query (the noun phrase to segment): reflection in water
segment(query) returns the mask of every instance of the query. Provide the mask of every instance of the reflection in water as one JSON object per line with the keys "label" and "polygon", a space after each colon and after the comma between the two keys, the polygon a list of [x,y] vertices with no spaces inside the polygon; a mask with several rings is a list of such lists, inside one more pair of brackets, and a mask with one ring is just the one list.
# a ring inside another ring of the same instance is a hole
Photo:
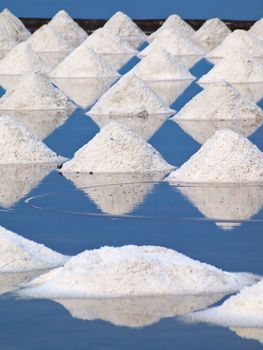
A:
{"label": "reflection in water", "polygon": [[215,48],[220,44],[221,44],[222,40],[221,39],[218,43],[218,41],[206,41],[198,40],[198,44],[203,48],[206,54],[207,54]]}
{"label": "reflection in water", "polygon": [[182,62],[184,66],[188,69],[192,68],[194,65],[202,59],[203,59],[203,56],[193,55],[181,55],[176,57]]}
{"label": "reflection in water", "polygon": [[42,59],[45,63],[46,63],[53,69],[61,62],[63,61],[65,57],[66,57],[71,53],[66,51],[62,52],[61,51],[59,52],[38,52],[38,54]]}
{"label": "reflection in water", "polygon": [[263,344],[263,328],[252,328],[238,327],[234,327],[229,329],[234,332],[239,336],[242,338],[256,340]]}
{"label": "reflection in water", "polygon": [[135,56],[135,54],[100,54],[117,70],[119,70]]}
{"label": "reflection in water", "polygon": [[6,90],[12,89],[15,85],[17,85],[20,80],[22,76],[23,75],[0,75],[0,85]]}
{"label": "reflection in water", "polygon": [[38,277],[41,273],[46,272],[44,271],[31,271],[29,272],[8,273],[0,273],[0,295],[10,292],[12,292],[16,290],[20,284],[29,282],[30,281],[34,278]]}

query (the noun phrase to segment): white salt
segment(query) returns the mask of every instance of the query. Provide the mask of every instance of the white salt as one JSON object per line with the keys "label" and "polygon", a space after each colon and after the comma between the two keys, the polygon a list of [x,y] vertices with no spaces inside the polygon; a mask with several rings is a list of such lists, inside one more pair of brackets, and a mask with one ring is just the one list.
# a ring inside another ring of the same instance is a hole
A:
{"label": "white salt", "polygon": [[224,129],[218,131],[185,163],[181,167],[170,174],[167,179],[174,182],[185,183],[189,182],[200,183],[242,183],[261,182],[263,179],[263,154],[257,147],[246,138],[230,130]]}
{"label": "white salt", "polygon": [[62,10],[56,13],[56,14],[51,20],[48,24],[48,26],[50,26],[59,34],[60,34],[67,43],[72,46],[75,47],[79,46],[87,37],[88,36],[86,32],[72,19],[66,11]]}
{"label": "white salt", "polygon": [[47,78],[43,76],[38,73],[32,73],[22,77],[19,83],[15,85],[13,89],[8,90],[0,99],[0,110],[43,110],[41,109],[50,110],[72,110],[76,107],[74,105],[65,94],[53,85]]}
{"label": "white salt", "polygon": [[138,136],[126,126],[115,122],[113,122],[108,124],[90,141],[74,154],[73,159],[63,164],[61,171],[64,172],[82,172],[105,173],[131,173],[138,172],[142,173],[149,172],[168,172],[175,167],[166,162],[162,157],[159,152],[154,149],[151,145],[145,142],[142,138]]}
{"label": "white salt", "polygon": [[16,41],[9,36],[8,33],[4,31],[5,30],[0,27],[0,51],[9,51],[14,47],[17,45]]}
{"label": "white salt", "polygon": [[41,244],[39,244],[24,238],[21,236],[2,227],[0,227],[0,272],[23,272],[44,269],[56,267],[64,264],[68,259],[68,257],[60,254],[48,248]]}
{"label": "white salt", "polygon": [[220,43],[231,33],[231,31],[225,23],[218,18],[213,18],[204,22],[204,24],[196,31],[192,37],[192,39],[196,40],[198,42],[203,43],[203,42],[207,43],[211,42]]}
{"label": "white salt", "polygon": [[43,275],[32,281],[21,294],[32,297],[65,298],[117,297],[134,296],[169,295],[195,295],[215,293],[224,293],[238,290],[244,286],[249,285],[254,281],[256,277],[246,274],[225,272],[212,266],[192,259],[174,250],[156,246],[124,246],[122,247],[105,247],[98,249],[84,252],[72,258],[62,267]]}
{"label": "white salt", "polygon": [[31,34],[20,20],[12,13],[8,9],[4,9],[0,14],[0,29],[1,27],[5,30],[4,31],[8,33],[11,38],[17,42],[21,42],[27,39]]}
{"label": "white salt", "polygon": [[249,32],[256,35],[260,40],[263,40],[263,18],[261,18],[261,19],[255,22],[253,26],[249,29]]}
{"label": "white salt", "polygon": [[56,154],[45,145],[42,141],[38,140],[34,134],[17,120],[14,118],[7,116],[0,116],[0,164],[18,164],[41,163],[59,163],[65,159]]}
{"label": "white salt", "polygon": [[151,90],[144,82],[132,74],[125,75],[110,88],[97,102],[91,109],[89,112],[90,115],[101,115],[105,114],[112,115],[121,115],[125,116],[130,115],[135,115],[146,116],[150,114],[170,114],[175,112],[165,104],[156,93]]}

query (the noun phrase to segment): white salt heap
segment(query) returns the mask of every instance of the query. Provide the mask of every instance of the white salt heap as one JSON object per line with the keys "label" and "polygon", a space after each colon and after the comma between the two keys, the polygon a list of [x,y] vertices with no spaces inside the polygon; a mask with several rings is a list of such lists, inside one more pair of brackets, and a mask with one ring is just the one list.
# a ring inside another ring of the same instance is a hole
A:
{"label": "white salt heap", "polygon": [[18,84],[14,88],[7,91],[0,99],[0,110],[43,110],[41,109],[50,110],[72,110],[76,107],[73,104],[64,93],[54,86],[48,79],[41,75],[37,73],[31,73],[31,74],[23,76]]}
{"label": "white salt heap", "polygon": [[231,31],[224,22],[223,22],[218,18],[213,18],[208,20],[196,31],[192,37],[192,39],[196,40],[196,41],[201,43],[206,42],[204,43],[212,42],[221,43],[231,32]]}
{"label": "white salt heap", "polygon": [[255,22],[253,26],[249,29],[249,32],[256,35],[260,40],[263,40],[263,18],[261,18],[261,19]]}
{"label": "white salt heap", "polygon": [[32,134],[30,130],[25,127],[17,120],[11,117],[7,116],[0,116],[0,164],[18,164],[41,163],[59,163],[65,159],[56,154],[46,146],[43,142],[39,140]]}
{"label": "white salt heap", "polygon": [[56,267],[64,264],[68,259],[68,257],[60,254],[48,248],[41,244],[39,244],[24,238],[21,236],[2,227],[0,227],[0,273],[13,272],[23,272],[44,269]]}
{"label": "white salt heap", "polygon": [[227,56],[214,66],[208,73],[204,75],[199,79],[198,83],[202,84],[211,83],[211,82],[225,80],[231,83],[263,83],[263,65],[256,59],[250,56],[244,55],[240,53],[234,53]]}
{"label": "white salt heap", "polygon": [[75,47],[79,46],[87,37],[88,36],[86,32],[72,19],[66,11],[62,10],[56,13],[56,14],[51,20],[48,24],[48,26],[52,27],[58,34],[60,34],[67,43],[72,46]]}
{"label": "white salt heap", "polygon": [[14,47],[0,62],[0,75],[19,75],[31,72],[40,72],[44,74],[50,71],[51,69],[40,57],[31,47],[28,43],[21,43]]}
{"label": "white salt heap", "polygon": [[174,182],[184,183],[188,182],[201,183],[235,183],[258,182],[263,181],[263,154],[257,147],[246,138],[232,131],[225,129],[217,131],[186,163],[184,163],[181,167],[170,174],[167,179]]}
{"label": "white salt heap", "polygon": [[10,50],[17,45],[16,41],[9,36],[8,33],[5,32],[4,29],[1,28],[1,25],[0,27],[0,51],[8,51]]}
{"label": "white salt heap", "polygon": [[165,48],[160,47],[154,52],[152,52],[144,58],[138,63],[135,66],[130,72],[136,74],[140,79],[145,80],[193,80],[194,76],[190,73],[176,57],[168,52]]}
{"label": "white salt heap", "polygon": [[77,298],[112,297],[163,295],[182,295],[189,294],[196,295],[214,293],[224,293],[238,290],[244,286],[250,285],[256,278],[248,274],[225,272],[212,266],[192,259],[173,250],[156,246],[124,246],[122,247],[105,247],[98,249],[84,252],[72,258],[62,267],[43,275],[32,281],[21,294],[25,296],[51,298]]}
{"label": "white salt heap", "polygon": [[200,120],[210,119],[217,120],[240,119],[252,119],[263,120],[263,112],[261,108],[256,105],[257,104],[244,97],[234,88],[228,83],[224,81],[220,81],[206,86],[205,89],[191,99],[178,113],[172,120]]}
{"label": "white salt heap", "polygon": [[114,84],[97,102],[91,109],[89,112],[90,115],[107,115],[105,114],[114,115],[137,115],[146,116],[150,114],[170,114],[175,112],[167,106],[144,82],[132,74],[127,74]]}
{"label": "white salt heap", "polygon": [[99,55],[93,50],[89,48],[84,45],[81,45],[77,48],[60,63],[50,74],[51,77],[59,78],[60,77],[80,78],[99,77],[114,77],[116,78],[120,76],[118,72],[102,57],[104,56]]}
{"label": "white salt heap", "polygon": [[12,13],[7,9],[4,9],[0,14],[0,28],[3,28],[5,32],[7,32],[10,37],[17,42],[21,42],[27,39],[31,34],[26,28],[22,22]]}
{"label": "white salt heap", "polygon": [[82,172],[105,173],[109,173],[160,172],[168,172],[174,168],[163,159],[159,152],[154,149],[151,145],[145,142],[142,138],[138,136],[126,126],[115,122],[113,122],[108,124],[90,141],[75,153],[73,159],[63,164],[61,171],[64,172]]}

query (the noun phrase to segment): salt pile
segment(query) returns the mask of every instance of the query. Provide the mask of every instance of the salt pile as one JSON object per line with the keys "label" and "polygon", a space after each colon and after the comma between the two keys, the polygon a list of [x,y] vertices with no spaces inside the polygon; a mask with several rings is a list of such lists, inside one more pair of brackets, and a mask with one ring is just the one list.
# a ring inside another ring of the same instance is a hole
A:
{"label": "salt pile", "polygon": [[18,44],[0,27],[0,51],[8,51],[10,50]]}
{"label": "salt pile", "polygon": [[47,147],[44,143],[39,140],[26,128],[19,122],[15,119],[11,117],[7,116],[0,116],[0,164],[18,164],[41,163],[59,163],[65,159],[56,154]]}
{"label": "salt pile", "polygon": [[152,52],[140,61],[130,72],[137,75],[140,79],[145,80],[193,80],[194,76],[184,67],[180,60],[178,60],[175,56],[170,54],[166,49],[160,47],[154,52]]}
{"label": "salt pile", "polygon": [[263,179],[263,156],[261,151],[252,143],[246,138],[232,131],[225,129],[217,131],[186,163],[184,163],[181,167],[170,174],[167,179],[174,182],[184,183],[188,182],[201,183],[234,183],[261,182]]}
{"label": "salt pile", "polygon": [[223,22],[218,18],[213,18],[208,20],[196,31],[192,37],[192,39],[196,40],[196,41],[201,43],[205,42],[206,43],[210,42],[221,43],[231,32],[231,31],[224,22]]}
{"label": "salt pile", "polygon": [[0,75],[18,75],[27,73],[32,72],[38,72],[45,73],[49,72],[51,68],[49,67],[31,47],[28,43],[21,43],[14,47],[0,62]]}
{"label": "salt pile", "polygon": [[260,40],[263,40],[263,18],[261,18],[261,19],[255,22],[253,26],[249,29],[249,32],[256,35]]}
{"label": "salt pile", "polygon": [[112,77],[116,78],[120,76],[117,72],[102,56],[95,53],[95,51],[89,48],[84,45],[81,45],[77,48],[60,63],[49,75],[56,78],[63,77],[85,78],[90,77]]}
{"label": "salt pile", "polygon": [[31,34],[26,28],[22,22],[12,13],[7,9],[4,9],[0,14],[0,28],[3,28],[5,32],[7,32],[11,38],[17,42],[21,42],[27,39]]}
{"label": "salt pile", "polygon": [[44,270],[40,270],[36,271],[18,272],[4,273],[0,273],[0,295],[16,291],[20,286],[22,284],[30,282],[33,278],[35,278],[40,275],[43,271]]}
{"label": "salt pile", "polygon": [[199,79],[198,83],[202,84],[211,83],[211,82],[225,80],[231,83],[258,83],[263,82],[263,65],[259,61],[254,58],[250,56],[244,55],[240,53],[234,53],[227,56],[214,66],[208,73],[204,75]]}
{"label": "salt pile", "polygon": [[63,37],[63,38],[70,46],[75,47],[79,46],[87,37],[87,33],[72,19],[66,11],[62,10],[56,13],[56,14],[51,20],[48,24],[48,26],[52,27],[55,31]]}
{"label": "salt pile", "polygon": [[146,116],[150,114],[172,114],[174,111],[167,106],[147,85],[133,74],[127,74],[114,84],[97,102],[91,109],[89,112],[90,115],[119,115],[128,116],[135,115]]}
{"label": "salt pile", "polygon": [[174,168],[163,159],[159,152],[154,149],[151,145],[146,143],[143,139],[130,130],[127,126],[113,122],[101,129],[99,133],[90,141],[75,153],[73,159],[63,164],[61,171],[64,172],[82,172],[105,173],[131,173],[138,172],[142,173],[149,172],[168,172]]}
{"label": "salt pile", "polygon": [[191,99],[177,114],[173,119],[176,120],[183,120],[187,119],[189,120],[210,119],[217,120],[240,119],[252,119],[263,120],[263,110],[253,102],[244,97],[234,88],[228,83],[224,81],[219,82],[216,82],[205,87],[205,89]]}
{"label": "salt pile", "polygon": [[107,21],[103,28],[104,28],[126,41],[132,46],[136,48],[137,48],[145,42],[147,41],[147,37],[144,33],[132,20],[132,19],[122,12],[118,11]]}
{"label": "salt pile", "polygon": [[74,110],[75,106],[73,104],[64,93],[54,86],[48,79],[41,75],[37,73],[32,73],[22,77],[20,81],[14,88],[7,91],[0,99],[0,110],[46,110]]}
{"label": "salt pile", "polygon": [[21,236],[2,227],[0,227],[0,272],[23,272],[44,269],[56,267],[64,264],[68,259],[68,257],[60,254],[48,248],[41,244],[39,244],[24,238]]}

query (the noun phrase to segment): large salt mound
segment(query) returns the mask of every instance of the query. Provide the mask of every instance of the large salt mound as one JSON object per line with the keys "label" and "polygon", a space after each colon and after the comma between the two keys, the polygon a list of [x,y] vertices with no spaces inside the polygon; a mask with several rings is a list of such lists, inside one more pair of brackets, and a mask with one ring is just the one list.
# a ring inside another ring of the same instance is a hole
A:
{"label": "large salt mound", "polygon": [[4,30],[6,32],[10,35],[9,36],[17,42],[21,42],[27,39],[31,34],[26,28],[22,22],[13,14],[7,9],[4,9],[0,14],[0,25]]}
{"label": "large salt mound", "polygon": [[98,249],[84,252],[72,258],[61,268],[56,269],[32,281],[22,293],[24,296],[51,298],[77,298],[112,297],[163,295],[195,295],[217,293],[224,293],[238,290],[244,286],[249,285],[255,281],[255,277],[248,274],[225,272],[210,265],[196,261],[182,254],[168,248],[149,246],[124,246],[122,247],[105,247]]}
{"label": "large salt mound", "polygon": [[145,142],[142,138],[138,136],[126,126],[115,122],[112,122],[107,125],[90,141],[74,154],[73,159],[63,164],[61,171],[64,172],[83,172],[104,173],[108,173],[161,172],[168,172],[175,167],[166,162],[162,157],[159,152],[154,149],[151,145]]}
{"label": "large salt mound", "polygon": [[59,34],[60,34],[67,43],[72,46],[75,47],[79,46],[87,37],[87,33],[72,19],[66,11],[62,10],[56,13],[56,14],[51,20],[48,24],[48,26],[50,26]]}
{"label": "large salt mound", "polygon": [[250,56],[244,55],[240,53],[234,53],[229,55],[224,58],[211,69],[208,73],[204,75],[199,79],[198,83],[202,84],[211,83],[211,82],[225,80],[231,83],[263,83],[263,65],[257,60]]}
{"label": "large salt mound", "polygon": [[118,11],[108,20],[104,26],[104,28],[115,34],[126,41],[134,47],[136,48],[143,44],[143,43],[147,41],[147,37],[144,33],[132,20],[132,19],[122,12]]}
{"label": "large salt mound", "polygon": [[231,32],[231,31],[224,22],[223,22],[218,18],[213,18],[206,21],[205,22],[194,34],[191,38],[201,43],[206,42],[204,43],[212,42],[221,43]]}
{"label": "large salt mound", "polygon": [[54,86],[48,79],[41,75],[37,73],[32,73],[22,77],[20,81],[14,88],[7,91],[0,99],[0,110],[43,110],[41,109],[50,110],[72,110],[76,107],[73,104],[64,93]]}
{"label": "large salt mound", "polygon": [[154,52],[152,52],[144,58],[130,71],[136,75],[143,80],[193,80],[194,76],[184,67],[180,60],[178,60],[175,56],[170,54],[166,49],[160,47]]}
{"label": "large salt mound", "polygon": [[15,119],[11,117],[7,116],[0,116],[0,164],[18,164],[41,163],[58,163],[64,160],[64,159],[56,154],[51,150],[42,142],[35,137],[27,128]]}
{"label": "large salt mound", "polygon": [[4,29],[1,28],[1,25],[0,27],[0,51],[8,51],[10,50],[17,45],[16,41],[9,36],[8,33],[5,32]]}
{"label": "large salt mound", "polygon": [[256,35],[260,40],[263,40],[263,18],[261,18],[261,19],[255,22],[253,26],[249,29],[249,32]]}
{"label": "large salt mound", "polygon": [[56,267],[64,264],[68,259],[68,257],[55,252],[41,244],[39,244],[24,238],[21,236],[2,227],[0,227],[0,272],[23,272]]}
{"label": "large salt mound", "polygon": [[114,115],[137,115],[146,116],[150,114],[170,114],[175,112],[165,104],[156,93],[151,90],[147,85],[133,74],[127,74],[114,84],[97,102],[91,109],[89,112],[90,115],[107,115],[105,114]]}
{"label": "large salt mound", "polygon": [[168,177],[167,179],[174,182],[185,183],[189,182],[200,183],[235,183],[258,182],[263,181],[263,154],[257,147],[246,138],[232,131],[225,129],[218,131],[185,163],[177,170],[173,171]]}
{"label": "large salt mound", "polygon": [[51,69],[40,57],[31,47],[28,43],[21,43],[14,47],[0,62],[0,75],[19,75],[31,72],[37,72],[46,73],[50,71]]}
{"label": "large salt mound", "polygon": [[83,44],[78,47],[59,64],[50,74],[51,77],[59,78],[60,77],[81,78],[94,77],[119,77],[119,73],[103,58],[103,56],[99,55],[93,50],[87,47]]}
{"label": "large salt mound", "polygon": [[223,42],[208,54],[206,58],[218,58],[233,54],[233,52],[242,52],[253,57],[259,57],[263,56],[263,42],[251,33],[244,30],[236,30],[228,35]]}
{"label": "large salt mound", "polygon": [[221,81],[221,82],[210,84],[186,104],[173,119],[176,120],[183,120],[187,119],[189,120],[210,119],[217,120],[240,119],[252,119],[263,120],[263,110],[253,102],[244,97],[227,82]]}

